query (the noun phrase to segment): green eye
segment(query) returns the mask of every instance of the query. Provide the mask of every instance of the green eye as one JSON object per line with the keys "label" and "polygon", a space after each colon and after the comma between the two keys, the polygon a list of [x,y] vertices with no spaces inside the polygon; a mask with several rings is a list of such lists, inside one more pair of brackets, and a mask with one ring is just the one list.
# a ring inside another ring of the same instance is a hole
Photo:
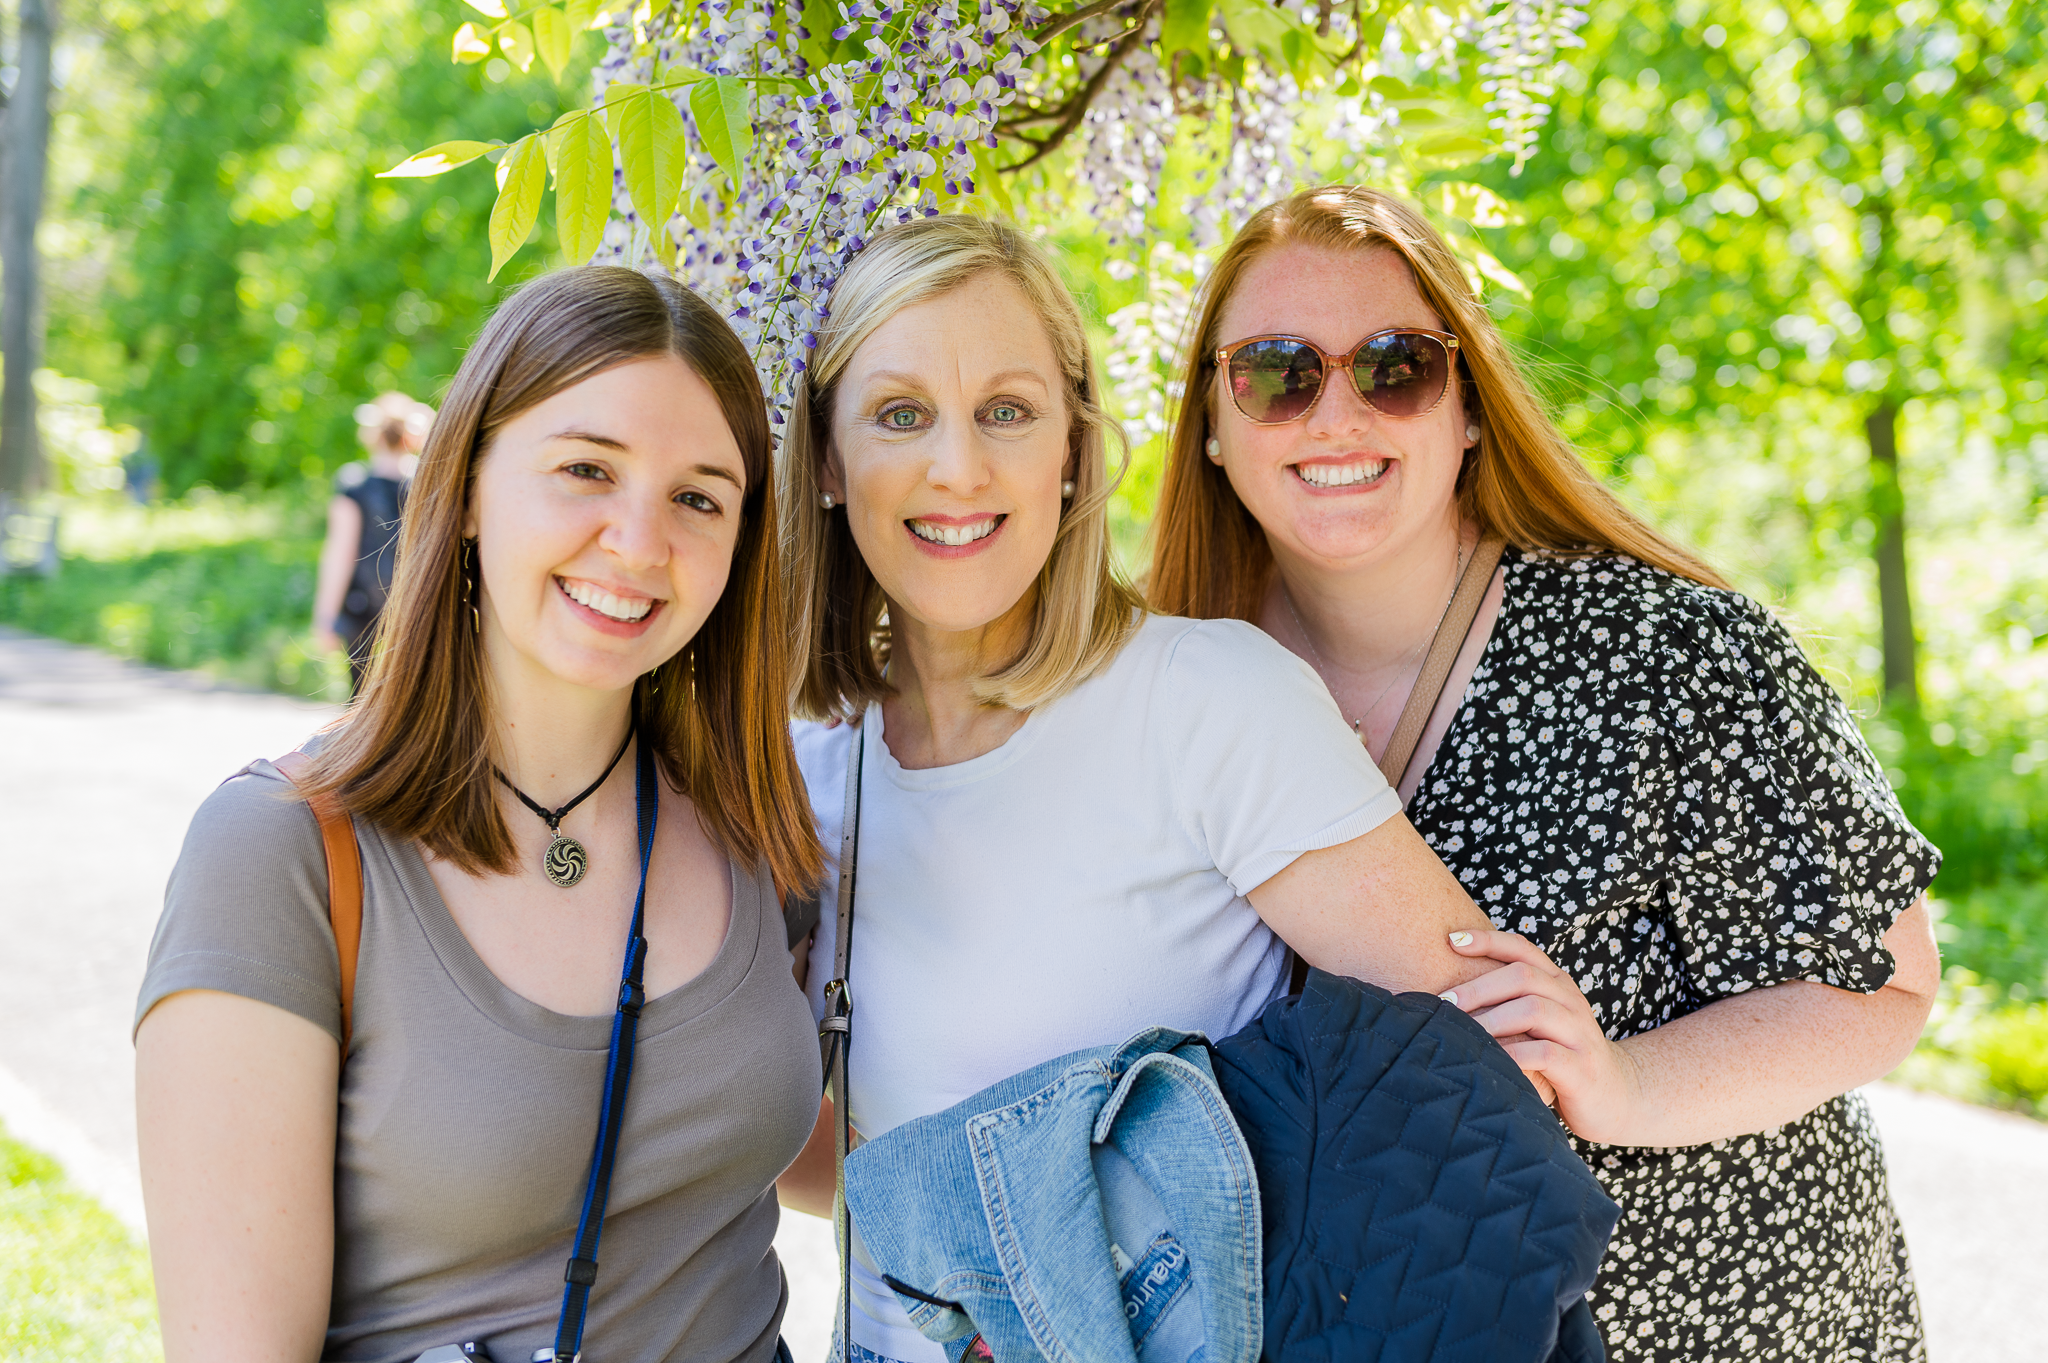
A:
{"label": "green eye", "polygon": [[911,408],[899,408],[886,413],[884,419],[888,424],[897,429],[911,429],[917,424],[918,414]]}
{"label": "green eye", "polygon": [[1000,404],[991,410],[990,417],[1001,424],[1009,424],[1022,419],[1024,413],[1017,407],[1010,404]]}

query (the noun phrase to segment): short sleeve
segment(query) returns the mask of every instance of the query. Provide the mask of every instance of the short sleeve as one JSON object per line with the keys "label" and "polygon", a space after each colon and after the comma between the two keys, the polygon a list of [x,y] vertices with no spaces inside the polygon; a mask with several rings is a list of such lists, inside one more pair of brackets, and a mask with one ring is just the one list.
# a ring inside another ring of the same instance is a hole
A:
{"label": "short sleeve", "polygon": [[1663,646],[1664,713],[1655,718],[1670,748],[1665,836],[1672,855],[1673,924],[1693,986],[1708,999],[1800,978],[1869,994],[1885,986],[1896,966],[1880,939],[1931,884],[1941,856],[1909,823],[1845,706],[1784,628],[1759,605],[1733,593],[1675,588],[1693,599],[1666,617]]}
{"label": "short sleeve", "polygon": [[1185,829],[1240,895],[1247,895],[1305,853],[1350,842],[1402,811],[1400,800],[1343,718],[1325,686],[1308,666],[1261,631],[1241,621],[1211,620],[1192,626],[1176,641],[1164,672],[1158,724],[1171,768],[1176,810]]}
{"label": "short sleeve", "polygon": [[167,886],[164,909],[153,940],[134,1019],[135,1028],[158,1002],[174,993],[195,989],[215,990],[263,1001],[307,1019],[340,1040],[339,958],[328,917],[326,865],[317,822],[286,781],[265,761],[215,789],[196,813]]}

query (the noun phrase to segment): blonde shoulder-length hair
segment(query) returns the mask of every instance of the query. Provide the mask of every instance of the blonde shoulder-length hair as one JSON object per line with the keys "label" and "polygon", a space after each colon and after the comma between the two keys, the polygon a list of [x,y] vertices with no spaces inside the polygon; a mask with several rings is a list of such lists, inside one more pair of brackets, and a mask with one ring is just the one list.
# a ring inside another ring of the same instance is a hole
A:
{"label": "blonde shoulder-length hair", "polygon": [[1523,551],[1571,556],[1613,550],[1706,585],[1727,585],[1709,565],[1635,515],[1589,472],[1520,371],[1507,342],[1471,288],[1447,242],[1418,212],[1394,196],[1358,185],[1331,185],[1304,191],[1259,210],[1224,250],[1204,284],[1189,341],[1181,406],[1171,435],[1157,518],[1148,590],[1154,610],[1188,617],[1256,620],[1274,561],[1263,529],[1238,499],[1223,468],[1204,455],[1214,416],[1215,351],[1231,339],[1219,335],[1223,313],[1252,261],[1288,242],[1333,250],[1391,249],[1406,262],[1424,300],[1460,340],[1456,366],[1468,412],[1480,426],[1479,442],[1467,455],[1455,488],[1463,516]]}
{"label": "blonde shoulder-length hair", "polygon": [[884,677],[888,646],[883,597],[856,545],[844,513],[821,507],[819,480],[839,381],[861,343],[892,316],[990,273],[1011,281],[1026,295],[1047,335],[1062,374],[1074,460],[1074,494],[1064,505],[1055,543],[1034,584],[1035,605],[1028,637],[1017,657],[976,684],[982,702],[1023,710],[1049,703],[1085,680],[1113,658],[1134,630],[1143,608],[1138,593],[1119,574],[1111,557],[1107,507],[1114,483],[1106,462],[1109,445],[1128,450],[1122,431],[1094,398],[1098,389],[1080,311],[1047,254],[1009,225],[968,216],[922,218],[888,230],[862,250],[833,289],[829,312],[796,390],[779,470],[794,668],[793,707],[804,718],[853,715],[894,690]]}

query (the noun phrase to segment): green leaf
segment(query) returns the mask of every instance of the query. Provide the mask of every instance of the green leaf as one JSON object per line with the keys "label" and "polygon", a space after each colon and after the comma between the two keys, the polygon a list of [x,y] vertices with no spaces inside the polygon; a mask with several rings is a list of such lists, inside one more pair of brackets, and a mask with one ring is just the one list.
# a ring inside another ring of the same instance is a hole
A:
{"label": "green leaf", "polygon": [[540,134],[547,166],[551,172],[559,174],[558,149],[570,126],[577,121],[590,116],[591,110],[571,109],[560,114],[552,125]]}
{"label": "green leaf", "polygon": [[503,0],[466,0],[473,9],[491,18],[502,19],[507,17],[508,11]]}
{"label": "green leaf", "polygon": [[800,50],[814,71],[864,52],[865,25],[858,25],[845,39],[833,39],[833,31],[845,24],[833,0],[805,0],[801,25],[811,36],[800,43]]}
{"label": "green leaf", "polygon": [[472,141],[449,141],[414,154],[390,169],[379,174],[377,178],[421,178],[439,175],[480,157],[497,144]]}
{"label": "green leaf", "polygon": [[499,163],[498,171],[500,190],[490,216],[488,234],[492,252],[491,280],[521,247],[537,221],[540,203],[546,184],[546,164],[539,137],[530,133],[511,145]]}
{"label": "green leaf", "polygon": [[613,173],[613,149],[600,119],[587,115],[562,127],[555,157],[556,179],[557,234],[565,257],[571,264],[586,264],[599,246],[612,205]]}
{"label": "green leaf", "polygon": [[1472,251],[1473,262],[1483,276],[1506,289],[1529,297],[1532,291],[1520,278],[1489,252],[1475,247]]}
{"label": "green leaf", "polygon": [[474,23],[464,22],[454,34],[451,58],[455,63],[472,64],[483,60],[490,55],[491,47],[488,36]]}
{"label": "green leaf", "polygon": [[1402,110],[1438,107],[1442,101],[1421,88],[1409,85],[1391,76],[1381,75],[1373,78],[1368,84],[1369,89],[1380,96],[1384,102]]}
{"label": "green leaf", "polygon": [[1210,47],[1209,31],[1213,0],[1166,0],[1160,40],[1160,51],[1169,57],[1176,52],[1185,51],[1195,54],[1198,59],[1206,57]]}
{"label": "green leaf", "polygon": [[657,61],[656,84],[671,84],[690,83],[710,78],[707,74],[678,60],[666,62]]}
{"label": "green leaf", "polygon": [[570,57],[575,32],[561,9],[550,6],[537,9],[532,16],[533,33],[536,50],[554,80],[559,82]]}
{"label": "green leaf", "polygon": [[607,92],[609,122],[619,147],[619,161],[635,212],[651,231],[658,231],[673,214],[687,166],[687,145],[682,117],[666,95],[622,83],[611,86]]}
{"label": "green leaf", "polygon": [[992,201],[994,207],[1006,217],[1014,221],[1016,217],[1016,206],[1007,184],[996,163],[994,151],[978,142],[971,147],[976,169],[975,173],[978,192]]}
{"label": "green leaf", "polygon": [[1497,145],[1484,139],[1461,133],[1441,133],[1425,137],[1412,144],[1410,150],[1420,156],[1429,158],[1447,165],[1463,165],[1498,151]]}
{"label": "green leaf", "polygon": [[1447,215],[1469,222],[1476,227],[1495,228],[1524,224],[1525,219],[1518,209],[1486,186],[1468,182],[1444,182],[1440,187],[1440,205]]}
{"label": "green leaf", "polygon": [[580,33],[592,27],[600,10],[602,0],[568,0],[564,7],[566,17],[573,33]]}
{"label": "green leaf", "polygon": [[719,76],[696,84],[690,91],[689,103],[700,141],[704,149],[736,185],[739,181],[741,168],[752,147],[753,130],[745,82],[729,76]]}
{"label": "green leaf", "polygon": [[513,21],[500,26],[497,34],[499,47],[508,61],[522,72],[529,70],[536,54],[534,40],[531,30],[523,23]]}
{"label": "green leaf", "polygon": [[647,87],[638,83],[626,82],[614,82],[607,86],[603,100],[604,112],[610,132],[615,140],[620,137],[624,105],[632,99],[646,94]]}
{"label": "green leaf", "polygon": [[1314,31],[1293,19],[1267,0],[1218,0],[1225,28],[1233,45],[1241,52],[1259,52],[1277,64],[1284,65],[1300,79],[1305,79],[1319,69],[1326,69],[1331,64],[1316,42]]}

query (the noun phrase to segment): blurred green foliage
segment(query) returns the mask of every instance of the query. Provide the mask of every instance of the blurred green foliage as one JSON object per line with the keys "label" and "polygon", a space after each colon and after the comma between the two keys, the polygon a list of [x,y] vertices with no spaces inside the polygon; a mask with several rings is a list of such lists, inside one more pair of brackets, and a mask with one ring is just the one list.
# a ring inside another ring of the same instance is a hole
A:
{"label": "blurred green foliage", "polygon": [[[0,576],[0,621],[156,666],[204,670],[228,680],[314,699],[342,700],[348,695],[345,666],[311,651],[307,639],[325,504],[301,498],[278,498],[252,503],[202,497],[195,503],[147,514],[92,518],[86,526],[67,529],[62,570],[57,577]],[[78,553],[76,540],[91,538],[91,556]]]}
{"label": "blurred green foliage", "polygon": [[106,1210],[68,1185],[56,1163],[0,1134],[0,1356],[13,1360],[90,1360],[96,1363],[148,1363],[162,1358],[149,1255]]}
{"label": "blurred green foliage", "polygon": [[1573,69],[1541,155],[1516,187],[1499,175],[1496,187],[1520,200],[1526,223],[1506,232],[1508,261],[1540,276],[1527,340],[1593,380],[1598,391],[1566,408],[1579,441],[1616,465],[1633,454],[1634,424],[1601,415],[1615,402],[1645,418],[1739,423],[1769,416],[1779,396],[1825,394],[1852,407],[1835,418],[1846,432],[1877,399],[1968,395],[1971,421],[2001,439],[2048,427],[2048,259],[2041,251],[2048,129],[2044,22],[2037,7],[2001,3],[1839,0],[1733,5],[1641,3],[1594,6],[1587,61]]}
{"label": "blurred green foliage", "polygon": [[2048,1103],[2048,1003],[2036,1003],[1995,1013],[1976,1029],[1971,1041],[1970,1054],[1984,1069],[1990,1086],[2001,1093],[2039,1107]]}
{"label": "blurred green foliage", "polygon": [[454,6],[405,0],[279,0],[255,6],[216,0],[116,0],[66,21],[86,24],[61,100],[54,191],[49,366],[98,385],[111,417],[138,426],[172,496],[204,482],[218,487],[279,486],[325,476],[358,453],[352,410],[389,387],[433,401],[496,299],[546,264],[537,256],[495,283],[487,282],[486,224],[495,188],[484,175],[432,181],[378,181],[372,173],[484,112],[499,127],[551,119],[557,96],[544,75],[450,65],[446,53]]}

